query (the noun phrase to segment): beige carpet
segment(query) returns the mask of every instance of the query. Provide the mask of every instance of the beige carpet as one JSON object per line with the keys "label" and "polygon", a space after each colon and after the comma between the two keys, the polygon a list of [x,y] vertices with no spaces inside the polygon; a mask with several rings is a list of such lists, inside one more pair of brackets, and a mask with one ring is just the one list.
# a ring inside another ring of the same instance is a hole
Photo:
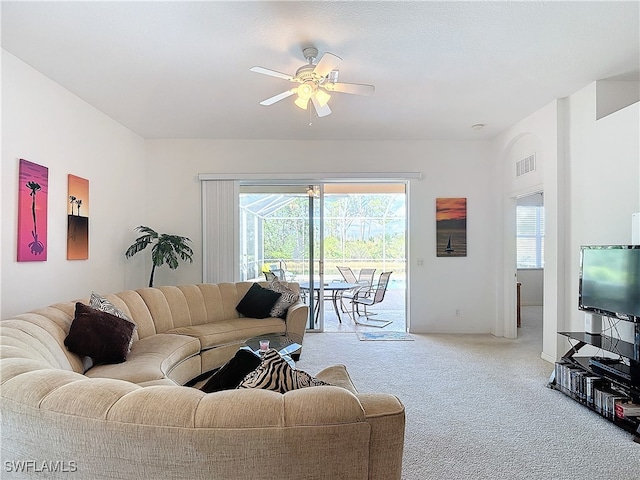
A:
{"label": "beige carpet", "polygon": [[553,366],[540,358],[540,308],[524,308],[523,326],[519,331],[520,339],[510,340],[484,335],[411,335],[415,341],[361,342],[354,333],[312,333],[305,336],[303,353],[297,367],[312,373],[338,362],[346,365],[360,392],[384,392],[396,394],[405,403],[407,420],[403,469],[403,480],[453,479],[636,480],[640,477],[640,444],[633,443],[633,436],[546,385]]}

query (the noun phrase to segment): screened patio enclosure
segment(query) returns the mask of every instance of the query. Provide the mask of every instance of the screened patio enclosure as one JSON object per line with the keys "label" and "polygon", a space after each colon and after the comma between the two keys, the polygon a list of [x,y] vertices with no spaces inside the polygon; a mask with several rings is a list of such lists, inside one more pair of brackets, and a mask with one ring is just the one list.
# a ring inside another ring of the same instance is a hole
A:
{"label": "screened patio enclosure", "polygon": [[[385,306],[393,307],[392,314],[398,322],[395,329],[406,330],[406,184],[363,184],[281,185],[240,185],[239,192],[239,231],[240,277],[246,281],[264,281],[270,272],[281,279],[300,283],[321,282],[328,288],[329,282],[343,281],[337,266],[348,266],[357,274],[362,269],[375,269],[374,281],[383,271],[392,271],[393,302],[385,300]],[[341,331],[349,325],[353,326],[346,315],[340,315],[330,302],[315,304],[306,296],[306,302],[318,310],[315,322],[310,318],[309,328],[325,331]],[[329,295],[325,292],[323,296],[325,301]]]}
{"label": "screened patio enclosure", "polygon": [[[240,186],[240,260],[241,280],[252,280],[265,279],[264,271],[275,273],[279,278],[293,281],[309,279],[310,269],[317,269],[309,263],[312,257],[316,263],[323,258],[325,282],[341,278],[336,266],[346,265],[357,271],[362,268],[376,268],[378,272],[393,270],[395,280],[404,280],[406,267],[406,207],[404,190],[400,193],[359,193],[354,185],[324,185],[323,215],[317,212],[313,215],[316,219],[310,233],[310,198],[307,186]],[[310,253],[310,235],[316,238]],[[316,201],[313,210],[319,210],[320,203]]]}
{"label": "screened patio enclosure", "polygon": [[[290,262],[293,269],[294,258],[303,264],[308,255],[308,219],[306,215],[295,218],[285,218],[280,215],[284,213],[290,214],[291,207],[300,209],[300,205],[289,206],[293,202],[306,205],[307,199],[303,196],[293,196],[293,194],[240,194],[240,247],[241,280],[265,280],[264,271],[270,271],[274,273],[281,279],[286,279],[284,272],[288,270]],[[277,228],[290,227],[289,236],[286,243],[290,244],[292,248],[286,248],[274,249],[272,240],[276,233],[267,228],[267,239],[268,245],[265,245],[265,224],[271,223]],[[295,274],[289,272],[289,279],[293,275],[308,274],[308,269],[299,264]],[[289,262],[285,260],[282,256],[288,256]],[[290,255],[285,255],[286,250],[290,250]],[[266,246],[268,253],[264,253]],[[280,214],[276,212],[283,210]]]}

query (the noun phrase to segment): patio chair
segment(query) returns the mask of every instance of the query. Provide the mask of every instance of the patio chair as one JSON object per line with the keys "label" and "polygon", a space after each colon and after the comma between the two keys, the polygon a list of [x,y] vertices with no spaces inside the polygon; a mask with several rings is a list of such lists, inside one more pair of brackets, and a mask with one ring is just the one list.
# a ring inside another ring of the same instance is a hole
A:
{"label": "patio chair", "polygon": [[[342,291],[339,294],[340,307],[342,312],[349,314],[349,311],[346,307],[344,303],[344,299],[351,301],[359,290],[366,285],[360,285],[351,289]],[[346,283],[354,284],[358,284],[360,283],[358,279],[350,267],[345,267],[337,266],[338,271],[340,272],[343,278]]]}
{"label": "patio chair", "polygon": [[285,270],[274,265],[270,265],[270,273],[277,277],[280,280],[286,280]]}
{"label": "patio chair", "polygon": [[345,267],[337,266],[338,271],[340,272],[346,283],[358,283],[358,280],[350,267]]}
{"label": "patio chair", "polygon": [[[373,283],[373,280],[376,269],[374,268],[362,268],[359,273],[357,278],[350,267],[337,267],[346,282],[360,285],[358,287],[340,292],[339,299],[342,313],[350,314],[349,310],[345,305],[345,298],[350,302],[359,291],[363,297],[371,293],[370,288]],[[356,308],[357,313],[360,314],[359,309],[359,305]]]}
{"label": "patio chair", "polygon": [[[354,321],[357,325],[372,326],[381,328],[389,325],[393,321],[382,320],[378,320],[370,318],[372,314],[367,311],[367,307],[380,303],[384,300],[385,295],[389,281],[390,276],[392,272],[381,273],[377,284],[372,286],[368,289],[363,288],[359,290],[351,300],[352,308],[352,313]],[[362,304],[364,311],[364,315],[360,315],[358,308]],[[360,321],[361,316],[364,316],[366,320],[363,322]]]}
{"label": "patio chair", "polygon": [[374,276],[376,269],[374,268],[362,268],[359,273],[357,283],[369,287],[373,284]]}

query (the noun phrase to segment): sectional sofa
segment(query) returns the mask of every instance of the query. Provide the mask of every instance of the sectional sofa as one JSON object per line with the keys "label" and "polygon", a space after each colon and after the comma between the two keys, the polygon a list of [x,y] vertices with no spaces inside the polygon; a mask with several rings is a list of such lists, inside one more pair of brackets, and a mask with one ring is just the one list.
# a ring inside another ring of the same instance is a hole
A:
{"label": "sectional sofa", "polygon": [[401,401],[390,394],[356,392],[344,366],[332,366],[314,375],[330,385],[296,389],[283,394],[261,388],[238,389],[207,393],[184,385],[202,373],[224,365],[250,337],[273,332],[304,334],[309,308],[300,302],[293,303],[282,317],[255,318],[244,316],[235,309],[254,284],[241,282],[130,290],[103,297],[136,324],[125,362],[94,365],[64,345],[76,316],[87,300],[60,303],[0,321],[1,439],[2,478],[56,478],[111,479],[248,479],[265,478],[296,479],[401,479],[405,416]]}

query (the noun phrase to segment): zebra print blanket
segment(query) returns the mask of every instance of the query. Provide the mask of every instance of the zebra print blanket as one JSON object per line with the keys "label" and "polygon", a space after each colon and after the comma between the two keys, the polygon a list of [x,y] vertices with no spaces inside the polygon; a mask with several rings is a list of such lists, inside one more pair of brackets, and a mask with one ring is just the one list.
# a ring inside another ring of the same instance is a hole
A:
{"label": "zebra print blanket", "polygon": [[237,388],[260,388],[274,391],[282,393],[292,390],[306,387],[315,386],[330,385],[329,384],[312,376],[304,371],[293,369],[280,355],[275,349],[269,349],[265,354],[260,365],[255,370],[251,372],[242,380]]}

